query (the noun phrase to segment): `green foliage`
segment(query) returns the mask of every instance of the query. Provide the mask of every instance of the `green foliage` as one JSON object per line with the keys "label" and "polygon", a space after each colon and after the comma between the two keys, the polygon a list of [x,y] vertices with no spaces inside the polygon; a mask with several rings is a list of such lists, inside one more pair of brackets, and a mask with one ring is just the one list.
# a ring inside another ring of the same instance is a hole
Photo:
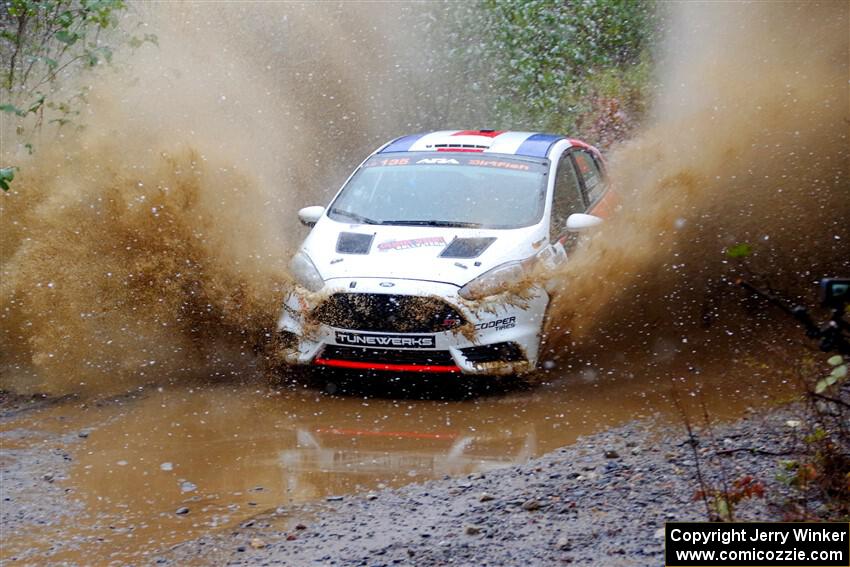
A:
{"label": "green foliage", "polygon": [[22,110],[11,104],[5,104],[0,106],[0,111],[7,113],[14,114],[20,117],[26,116],[26,112]]}
{"label": "green foliage", "polygon": [[529,0],[517,1],[484,0],[463,5],[448,42],[452,47],[448,57],[468,71],[463,76],[484,77],[487,84],[477,86],[488,99],[499,126],[581,134],[599,142],[605,133],[598,123],[607,121],[634,122],[645,110],[655,24],[655,6],[653,0]]}
{"label": "green foliage", "polygon": [[740,243],[730,247],[726,249],[726,253],[727,257],[734,259],[740,259],[748,257],[752,252],[752,248],[750,244],[744,243]]}
{"label": "green foliage", "polygon": [[109,48],[104,45],[102,33],[118,26],[118,17],[126,8],[124,0],[12,0],[5,4],[0,16],[3,23],[2,40],[3,87],[16,98],[23,99],[48,87],[57,77],[60,72],[82,65],[93,66],[111,56]]}
{"label": "green foliage", "polygon": [[804,441],[809,444],[817,443],[827,439],[828,435],[827,431],[820,427],[816,427],[812,432],[804,437]]}
{"label": "green foliage", "polygon": [[7,192],[10,188],[9,183],[11,183],[15,176],[16,167],[8,167],[4,168],[0,168],[0,189]]}
{"label": "green foliage", "polygon": [[722,488],[704,487],[695,494],[694,499],[706,501],[710,507],[714,520],[725,522],[735,522],[735,511],[738,505],[745,500],[765,497],[765,485],[750,475],[745,475],[735,480],[731,486]]}
{"label": "green foliage", "polygon": [[848,374],[848,365],[840,355],[836,355],[828,359],[828,363],[832,368],[830,373],[826,376],[819,379],[815,385],[815,393],[820,394],[824,392],[831,387],[838,386],[847,380]]}
{"label": "green foliage", "polygon": [[154,34],[145,34],[140,37],[134,36],[130,38],[128,44],[131,48],[136,49],[140,47],[146,43],[150,43],[157,46],[159,45],[158,41],[158,37]]}
{"label": "green foliage", "polygon": [[[823,506],[815,519],[846,519],[850,513],[850,437],[848,414],[850,407],[841,386],[848,380],[848,362],[842,355],[833,355],[826,361],[831,371],[825,376],[821,375],[821,370],[806,370],[805,375],[821,376],[814,380],[807,380],[806,388],[810,403],[806,406],[810,413],[808,420],[813,424],[809,432],[802,439],[804,444],[800,459],[789,482],[808,501],[811,497],[811,491],[816,491]],[[788,503],[788,519],[799,520],[811,520],[811,515],[805,506]]]}
{"label": "green foliage", "polygon": [[0,109],[4,112],[14,114],[21,118],[37,114],[37,127],[44,122],[43,112],[47,109],[60,116],[47,122],[68,123],[74,113],[73,106],[83,100],[82,91],[65,96],[64,100],[58,100],[60,79],[73,76],[83,70],[111,63],[114,49],[124,43],[136,48],[146,43],[157,43],[156,35],[146,34],[141,37],[130,37],[119,30],[120,17],[128,10],[125,0],[10,0],[0,5],[0,84],[8,101]]}
{"label": "green foliage", "polygon": [[[79,106],[85,102],[86,87],[59,89],[68,83],[62,79],[76,76],[82,71],[112,62],[114,48],[123,44],[138,47],[145,43],[157,43],[156,35],[146,34],[140,38],[129,37],[118,29],[120,18],[127,10],[126,0],[6,0],[0,6],[0,85],[4,97],[0,112],[17,121],[16,133],[24,137],[24,147],[32,154],[33,144],[25,138],[41,129],[44,124],[54,124],[60,127],[72,123],[80,113]],[[12,177],[3,177],[2,190],[7,190]],[[5,168],[3,172],[11,172],[13,168]]]}

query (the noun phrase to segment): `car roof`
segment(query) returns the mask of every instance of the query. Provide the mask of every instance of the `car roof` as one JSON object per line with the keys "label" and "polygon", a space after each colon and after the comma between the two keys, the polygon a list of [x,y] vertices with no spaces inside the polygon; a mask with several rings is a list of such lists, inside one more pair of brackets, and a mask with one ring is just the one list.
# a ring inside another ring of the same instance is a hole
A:
{"label": "car roof", "polygon": [[572,145],[593,149],[585,143],[560,135],[536,132],[485,130],[447,130],[409,135],[394,139],[377,153],[435,151],[442,152],[468,152],[493,153],[542,158],[546,158],[552,146],[559,141],[566,140]]}

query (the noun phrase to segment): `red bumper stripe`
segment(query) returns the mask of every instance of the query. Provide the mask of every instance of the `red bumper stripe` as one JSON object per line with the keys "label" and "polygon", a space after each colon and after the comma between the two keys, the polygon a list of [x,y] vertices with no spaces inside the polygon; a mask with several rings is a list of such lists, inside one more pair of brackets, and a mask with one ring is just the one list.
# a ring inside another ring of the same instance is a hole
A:
{"label": "red bumper stripe", "polygon": [[352,369],[383,370],[405,372],[423,372],[446,373],[457,373],[461,371],[456,365],[423,365],[401,364],[387,364],[381,363],[318,358],[313,361],[317,365]]}

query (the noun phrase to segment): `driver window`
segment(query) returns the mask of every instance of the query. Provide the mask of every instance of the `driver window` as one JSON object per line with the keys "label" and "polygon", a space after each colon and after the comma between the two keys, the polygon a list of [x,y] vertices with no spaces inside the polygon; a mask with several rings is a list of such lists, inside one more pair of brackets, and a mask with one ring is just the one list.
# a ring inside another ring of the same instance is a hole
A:
{"label": "driver window", "polygon": [[573,154],[580,173],[583,179],[588,198],[590,203],[594,203],[601,197],[605,190],[605,184],[601,173],[597,164],[590,154],[582,150],[578,150]]}
{"label": "driver window", "polygon": [[554,191],[551,222],[550,223],[550,242],[554,243],[557,238],[562,234],[567,217],[571,214],[584,212],[585,208],[578,179],[575,170],[568,154],[564,154],[561,159],[557,168]]}

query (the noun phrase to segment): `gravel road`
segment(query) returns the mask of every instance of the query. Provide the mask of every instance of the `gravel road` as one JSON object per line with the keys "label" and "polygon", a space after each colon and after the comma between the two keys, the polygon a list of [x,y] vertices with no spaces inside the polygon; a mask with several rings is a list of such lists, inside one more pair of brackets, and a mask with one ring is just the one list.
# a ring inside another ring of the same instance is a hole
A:
{"label": "gravel road", "polygon": [[[704,502],[695,499],[697,470],[715,487],[748,474],[764,484],[767,497],[746,500],[735,510],[738,520],[781,520],[781,505],[795,499],[817,515],[820,504],[813,494],[800,495],[776,479],[783,459],[794,459],[807,426],[802,405],[792,404],[750,414],[734,422],[698,430],[697,457],[683,427],[649,418],[582,438],[577,442],[521,465],[462,477],[452,477],[370,493],[342,495],[322,501],[268,511],[236,526],[223,528],[149,556],[150,564],[205,564],[313,566],[450,565],[473,566],[552,565],[556,564],[654,566],[662,564],[664,521],[704,520],[707,516]],[[2,523],[4,534],[25,534],[29,527],[54,525],[59,537],[64,516],[75,513],[75,500],[59,486],[82,434],[58,436],[47,443],[29,445],[27,431],[19,428],[3,433],[2,484]],[[0,422],[51,402],[6,396],[1,403]],[[37,564],[39,556],[24,550],[5,559]],[[51,555],[75,544],[57,537]],[[191,518],[192,509],[180,510]],[[850,387],[843,394],[850,400]]]}
{"label": "gravel road", "polygon": [[[578,442],[520,466],[459,478],[449,478],[283,510],[259,517],[229,532],[212,535],[179,545],[157,559],[158,563],[181,564],[188,561],[242,565],[332,565],[336,566],[431,565],[488,566],[577,564],[582,565],[662,565],[664,521],[698,521],[707,519],[703,501],[695,500],[697,460],[683,428],[659,427],[643,420],[582,439]],[[750,415],[734,423],[716,426],[700,432],[699,459],[703,475],[713,484],[751,474],[766,485],[768,497],[743,502],[736,511],[739,519],[779,520],[778,504],[794,496],[776,478],[780,458],[793,458],[787,430],[803,419],[799,406],[788,406],[765,413]]]}

